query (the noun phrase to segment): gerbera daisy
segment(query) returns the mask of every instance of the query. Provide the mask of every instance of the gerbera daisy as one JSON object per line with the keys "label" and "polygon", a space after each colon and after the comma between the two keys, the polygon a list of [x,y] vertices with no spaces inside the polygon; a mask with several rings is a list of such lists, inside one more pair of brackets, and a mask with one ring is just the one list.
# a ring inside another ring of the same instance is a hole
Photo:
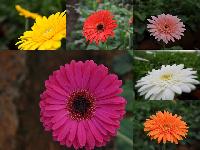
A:
{"label": "gerbera daisy", "polygon": [[175,64],[171,66],[169,65],[165,66],[163,65],[160,69],[156,70],[154,69],[150,72],[144,77],[137,81],[136,87],[140,87],[141,88],[137,91],[142,93],[139,94],[141,95],[145,95],[145,99],[156,100],[161,100],[159,99],[166,100],[173,100],[176,93],[179,94],[183,92],[190,93],[192,89],[193,91],[195,88],[194,84],[199,84],[200,82],[196,80],[197,76],[196,75],[197,72],[192,69],[193,68],[188,68],[184,69],[184,65],[183,64],[177,65]]}
{"label": "gerbera daisy", "polygon": [[37,50],[35,49],[42,50],[54,50],[58,49],[61,45],[61,39],[65,38],[66,36],[66,11],[62,12],[63,13],[58,12],[55,14],[53,14],[47,18],[48,17],[37,18],[34,24],[31,29],[33,29],[31,31],[27,31],[18,39],[22,40],[18,42],[15,44],[20,46],[17,47],[21,50]]}
{"label": "gerbera daisy", "polygon": [[85,20],[83,28],[83,35],[87,38],[85,39],[91,43],[94,42],[98,45],[100,41],[101,42],[106,42],[109,36],[110,37],[114,37],[114,33],[113,31],[117,26],[116,20],[113,20],[113,16],[110,11],[106,10],[101,10],[92,14]]}
{"label": "gerbera daisy", "polygon": [[186,122],[183,121],[181,116],[173,115],[170,112],[166,111],[163,112],[159,111],[154,115],[150,116],[150,119],[146,119],[146,121],[144,124],[144,131],[147,131],[149,137],[150,135],[151,139],[157,139],[159,144],[162,140],[164,144],[165,143],[168,141],[172,143],[178,144],[179,139],[180,140],[183,140],[183,137],[186,137],[188,131],[188,127],[186,123]]}
{"label": "gerbera daisy", "polygon": [[30,18],[35,19],[39,17],[40,18],[41,18],[43,17],[36,13],[33,13],[23,8],[19,5],[16,5],[15,7],[17,11],[18,11],[20,16],[24,16],[26,18]]}
{"label": "gerbera daisy", "polygon": [[181,36],[185,35],[183,33],[185,30],[185,26],[177,16],[173,16],[169,14],[165,15],[166,14],[162,14],[155,17],[156,16],[152,16],[152,19],[148,19],[149,22],[151,23],[147,25],[148,30],[152,33],[149,35],[153,35],[159,42],[161,40],[167,44],[170,41],[175,41],[175,39],[181,39]]}
{"label": "gerbera daisy", "polygon": [[73,61],[69,64],[60,67],[60,69],[54,72],[45,83],[46,90],[41,94],[40,108],[41,108],[40,116],[41,114],[41,121],[43,125],[47,131],[52,131],[54,140],[59,141],[63,145],[69,147],[73,146],[75,149],[84,148],[89,150],[95,147],[100,147],[105,145],[111,138],[111,137],[116,135],[117,130],[120,126],[120,121],[125,113],[125,108],[126,102],[124,98],[118,95],[122,92],[121,86],[122,82],[116,75],[112,74],[108,74],[108,69],[103,65],[98,65],[91,61],[87,60],[86,62],[79,61],[77,62]]}

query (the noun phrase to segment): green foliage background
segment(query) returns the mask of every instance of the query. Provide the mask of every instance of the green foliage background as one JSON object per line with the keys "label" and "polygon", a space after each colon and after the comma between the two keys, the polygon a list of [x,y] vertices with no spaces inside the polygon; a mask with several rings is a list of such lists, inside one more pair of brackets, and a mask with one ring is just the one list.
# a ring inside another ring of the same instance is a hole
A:
{"label": "green foliage background", "polygon": [[[73,50],[77,49],[86,50],[84,49],[91,50],[116,50],[118,49],[129,50],[133,49],[133,26],[129,24],[129,19],[132,17],[133,13],[132,1],[130,0],[118,0],[114,1],[110,0],[103,0],[100,4],[95,0],[87,0],[85,1],[80,1],[80,3],[76,6],[76,10],[79,14],[79,17],[75,25],[75,29],[74,31],[70,33],[70,38],[73,38],[72,42],[67,42],[67,49],[69,49]],[[114,39],[110,38],[108,39],[107,44],[102,44],[101,42],[98,46],[95,44],[91,44],[87,46],[86,45],[86,40],[84,36],[82,34],[83,24],[86,18],[93,12],[97,11],[98,10],[108,10],[112,12],[114,16],[114,19],[117,20],[118,27],[115,30],[115,35]]]}
{"label": "green foliage background", "polygon": [[133,60],[132,55],[132,51],[128,51],[128,53],[126,53],[123,55],[116,56],[113,60],[112,64],[112,68],[114,72],[115,72],[120,76],[121,76],[125,79],[122,87],[123,89],[123,91],[122,96],[127,100],[126,111],[126,117],[121,121],[120,130],[119,129],[120,134],[124,137],[122,137],[118,135],[116,139],[116,149],[119,150],[123,149],[124,150],[129,150],[133,149],[132,140],[133,142],[133,116],[132,109],[133,111],[133,83],[132,76],[131,74],[131,79],[129,76],[133,70],[132,63]]}
{"label": "green foliage background", "polygon": [[[43,16],[48,16],[56,12],[66,10],[65,6],[66,2],[65,0],[40,0],[42,1],[34,0],[1,0],[0,11],[0,28],[1,32],[4,32],[0,36],[0,50],[7,49],[11,47],[17,49],[14,45],[18,39],[20,35],[22,35],[25,30],[25,19],[23,16],[19,16],[19,15],[15,8],[15,5],[19,4],[20,5],[24,8],[36,13],[37,13]],[[30,19],[29,23],[29,27],[33,26],[34,21]]]}

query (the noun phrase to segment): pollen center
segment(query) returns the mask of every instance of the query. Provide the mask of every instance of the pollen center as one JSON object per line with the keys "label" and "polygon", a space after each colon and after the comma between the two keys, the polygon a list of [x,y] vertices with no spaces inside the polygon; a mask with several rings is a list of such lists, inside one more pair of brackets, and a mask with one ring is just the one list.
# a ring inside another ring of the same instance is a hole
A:
{"label": "pollen center", "polygon": [[50,34],[51,31],[52,33],[52,28],[49,28],[45,30],[42,35],[45,36],[49,36]]}
{"label": "pollen center", "polygon": [[164,124],[161,128],[161,129],[163,133],[167,133],[171,131],[172,127],[170,124]]}
{"label": "pollen center", "polygon": [[170,27],[167,25],[164,26],[166,30],[167,29]]}
{"label": "pollen center", "polygon": [[100,24],[97,25],[97,30],[99,31],[103,31],[104,29],[104,25],[100,23]]}
{"label": "pollen center", "polygon": [[165,81],[173,79],[172,78],[172,74],[163,74],[160,78],[160,79]]}
{"label": "pollen center", "polygon": [[165,23],[164,28],[162,28],[162,31],[165,33],[169,33],[170,31],[170,27],[167,23],[166,25]]}
{"label": "pollen center", "polygon": [[67,104],[67,109],[69,110],[70,116],[71,118],[75,120],[79,120],[90,119],[93,115],[95,107],[94,104],[94,100],[95,102],[94,96],[93,96],[86,90],[82,90],[73,92],[72,93],[69,98]]}
{"label": "pollen center", "polygon": [[165,131],[169,129],[170,129],[170,125],[165,124],[163,127]]}

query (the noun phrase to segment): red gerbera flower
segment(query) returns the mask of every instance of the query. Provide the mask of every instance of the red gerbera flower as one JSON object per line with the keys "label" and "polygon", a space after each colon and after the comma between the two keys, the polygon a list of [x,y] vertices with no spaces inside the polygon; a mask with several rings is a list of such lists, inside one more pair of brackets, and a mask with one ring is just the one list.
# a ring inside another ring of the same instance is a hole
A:
{"label": "red gerbera flower", "polygon": [[75,149],[84,148],[88,150],[94,149],[94,147],[100,147],[105,145],[111,138],[111,137],[116,135],[117,130],[120,126],[120,121],[125,113],[125,108],[126,102],[124,98],[118,95],[122,92],[121,86],[122,82],[116,75],[112,74],[108,74],[108,68],[103,65],[98,65],[92,61],[88,61],[84,62],[80,61],[78,62],[72,61],[71,63],[60,67],[60,69],[54,72],[45,83],[46,89],[41,96],[40,106],[41,110],[40,114],[43,125],[47,131],[52,131],[54,140],[59,141],[63,145],[69,147],[73,146]]}
{"label": "red gerbera flower", "polygon": [[98,45],[100,41],[101,42],[106,42],[109,36],[114,37],[114,33],[113,31],[117,26],[116,20],[113,20],[113,16],[110,11],[106,10],[101,10],[92,14],[85,20],[83,30],[83,35],[87,38],[85,39],[91,43],[94,42]]}

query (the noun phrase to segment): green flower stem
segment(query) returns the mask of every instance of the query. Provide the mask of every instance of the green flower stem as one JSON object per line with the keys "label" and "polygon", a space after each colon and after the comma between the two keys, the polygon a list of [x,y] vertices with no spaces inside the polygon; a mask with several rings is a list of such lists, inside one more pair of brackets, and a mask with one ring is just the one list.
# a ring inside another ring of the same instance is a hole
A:
{"label": "green flower stem", "polygon": [[27,18],[25,21],[25,30],[26,32],[29,28],[29,20]]}
{"label": "green flower stem", "polygon": [[118,130],[118,132],[117,136],[123,140],[128,144],[133,147],[133,141],[120,132]]}
{"label": "green flower stem", "polygon": [[97,2],[95,1],[94,0],[92,6],[93,4],[93,10],[97,10]]}
{"label": "green flower stem", "polygon": [[162,150],[166,150],[166,144],[163,143],[162,148]]}
{"label": "green flower stem", "polygon": [[86,41],[85,48],[86,51],[87,49],[88,45],[89,47],[90,42],[88,41]]}
{"label": "green flower stem", "polygon": [[106,49],[107,50],[109,50],[107,42],[105,43]]}
{"label": "green flower stem", "polygon": [[164,42],[163,41],[162,48],[164,51],[166,47],[166,46]]}

